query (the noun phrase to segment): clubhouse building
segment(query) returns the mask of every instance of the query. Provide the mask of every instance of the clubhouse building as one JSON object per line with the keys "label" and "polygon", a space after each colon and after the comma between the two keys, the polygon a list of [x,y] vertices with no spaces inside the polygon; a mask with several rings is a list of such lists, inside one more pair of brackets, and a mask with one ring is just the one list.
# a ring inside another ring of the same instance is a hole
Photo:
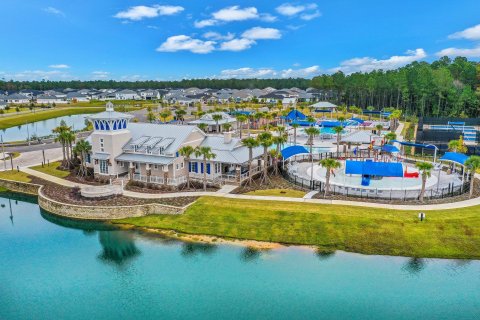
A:
{"label": "clubhouse building", "polygon": [[[219,185],[226,182],[233,183],[239,183],[248,177],[248,171],[249,149],[242,145],[241,140],[233,137],[231,132],[225,132],[221,135],[208,135],[194,125],[155,124],[147,123],[130,123],[131,115],[114,111],[113,104],[108,103],[106,111],[87,117],[93,123],[93,133],[87,138],[92,146],[92,150],[87,160],[88,164],[92,167],[97,178],[112,179],[125,176],[132,180],[168,186],[179,186],[185,183],[188,171],[192,180],[201,180],[206,172],[209,183]],[[200,146],[210,147],[216,158],[207,161],[205,168],[201,157],[192,156],[189,162],[178,152],[183,146]],[[262,147],[253,148],[253,167],[254,173],[260,172],[261,156],[263,152]]]}

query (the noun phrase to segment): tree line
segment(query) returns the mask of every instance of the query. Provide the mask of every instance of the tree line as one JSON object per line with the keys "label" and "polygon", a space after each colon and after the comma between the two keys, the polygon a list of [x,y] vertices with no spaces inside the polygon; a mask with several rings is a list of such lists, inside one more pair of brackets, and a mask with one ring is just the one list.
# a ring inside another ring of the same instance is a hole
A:
{"label": "tree line", "polygon": [[372,107],[379,109],[390,107],[402,110],[405,115],[453,117],[478,117],[480,112],[480,64],[470,61],[462,57],[458,57],[453,60],[447,57],[443,57],[431,63],[423,62],[415,62],[395,70],[384,71],[377,70],[366,73],[357,72],[349,75],[339,72],[332,74],[325,74],[312,79],[312,86],[318,89],[329,91],[330,99],[339,105],[356,106],[366,109]]}
{"label": "tree line", "polygon": [[131,81],[100,80],[82,81],[77,80],[67,81],[52,81],[48,80],[38,81],[0,81],[0,90],[15,91],[26,89],[37,90],[48,90],[72,88],[73,89],[87,89],[91,88],[102,89],[156,89],[179,88],[188,88],[192,87],[218,89],[228,88],[233,89],[252,89],[257,88],[261,89],[271,87],[280,89],[296,87],[304,90],[310,86],[310,79],[298,78],[274,79],[206,79],[185,79],[178,81],[156,81],[152,80],[131,82]]}

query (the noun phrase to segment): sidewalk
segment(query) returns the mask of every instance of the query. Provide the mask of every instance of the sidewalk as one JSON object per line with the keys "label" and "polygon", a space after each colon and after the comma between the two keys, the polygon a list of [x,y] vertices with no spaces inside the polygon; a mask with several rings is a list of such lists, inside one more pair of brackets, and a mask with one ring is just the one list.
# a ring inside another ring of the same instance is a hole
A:
{"label": "sidewalk", "polygon": [[[133,191],[124,190],[123,195],[128,197],[148,199],[157,199],[179,197],[193,197],[208,196],[257,201],[278,201],[302,203],[340,205],[385,209],[419,211],[436,210],[455,209],[469,207],[480,205],[480,197],[462,201],[449,203],[428,205],[398,205],[354,201],[336,200],[314,199],[267,196],[260,196],[237,194],[230,194],[237,186],[226,185],[216,192],[181,192],[158,194],[133,192]],[[28,174],[63,186],[70,187],[78,186],[81,187],[91,186],[89,185],[76,183],[56,177],[28,168],[21,168],[21,170]]]}

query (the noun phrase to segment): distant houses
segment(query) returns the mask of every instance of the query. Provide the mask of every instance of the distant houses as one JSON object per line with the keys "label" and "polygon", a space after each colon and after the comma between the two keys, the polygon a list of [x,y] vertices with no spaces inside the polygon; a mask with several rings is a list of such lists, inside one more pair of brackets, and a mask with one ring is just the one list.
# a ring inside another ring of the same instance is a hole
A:
{"label": "distant houses", "polygon": [[193,88],[159,89],[74,89],[70,88],[64,89],[42,91],[25,89],[17,92],[0,92],[0,101],[10,104],[27,104],[34,103],[47,105],[86,102],[94,100],[104,101],[121,100],[137,100],[158,101],[185,106],[194,106],[198,104],[207,104],[211,105],[220,104],[237,104],[255,102],[271,104],[281,104],[286,107],[290,106],[294,106],[301,102],[306,102],[310,103],[329,99],[331,93],[311,88],[305,90],[297,88],[283,89],[266,88],[262,89],[258,88],[250,89],[212,89],[191,87]]}

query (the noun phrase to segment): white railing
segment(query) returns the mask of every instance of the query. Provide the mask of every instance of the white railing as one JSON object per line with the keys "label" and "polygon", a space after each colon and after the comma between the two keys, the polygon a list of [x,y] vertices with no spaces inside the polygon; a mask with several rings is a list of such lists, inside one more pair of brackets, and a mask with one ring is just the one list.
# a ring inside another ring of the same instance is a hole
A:
{"label": "white railing", "polygon": [[[154,176],[146,177],[148,176],[138,174],[134,174],[133,179],[134,181],[138,181],[147,183],[164,184],[165,184],[165,179],[162,177],[158,176]],[[167,185],[176,186],[177,186],[186,182],[186,177],[181,176],[183,177],[171,178],[167,178]]]}

